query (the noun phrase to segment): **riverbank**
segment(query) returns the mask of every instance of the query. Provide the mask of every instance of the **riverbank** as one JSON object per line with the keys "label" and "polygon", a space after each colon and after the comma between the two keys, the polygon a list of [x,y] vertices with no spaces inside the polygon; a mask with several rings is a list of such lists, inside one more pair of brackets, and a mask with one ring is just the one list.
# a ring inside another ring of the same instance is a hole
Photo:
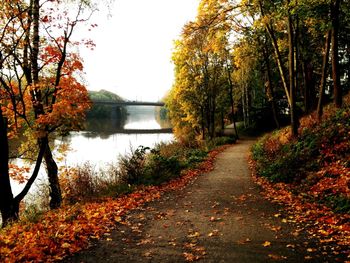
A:
{"label": "riverbank", "polygon": [[[62,208],[53,210],[43,214],[36,214],[30,221],[26,220],[8,226],[0,231],[0,261],[12,262],[25,261],[43,261],[47,262],[60,260],[69,255],[89,246],[93,240],[102,239],[106,237],[110,232],[124,222],[123,217],[130,211],[146,203],[159,198],[166,192],[182,188],[197,176],[212,169],[215,157],[220,151],[222,147],[209,152],[206,158],[202,159],[198,159],[198,150],[194,150],[194,155],[190,158],[191,162],[203,161],[194,168],[181,172],[181,176],[158,186],[141,186],[133,187],[133,192],[116,198],[99,198],[89,199],[89,202],[80,202],[70,205],[64,205]],[[187,155],[186,149],[180,148],[184,150],[184,154]],[[177,148],[172,147],[173,150],[177,150]],[[87,192],[87,188],[82,189]]]}

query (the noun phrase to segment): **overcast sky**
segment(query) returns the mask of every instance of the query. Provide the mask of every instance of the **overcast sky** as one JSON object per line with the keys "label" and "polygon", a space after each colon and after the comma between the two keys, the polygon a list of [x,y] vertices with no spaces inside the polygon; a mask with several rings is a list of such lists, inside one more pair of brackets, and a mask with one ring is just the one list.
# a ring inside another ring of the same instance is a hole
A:
{"label": "overcast sky", "polygon": [[133,100],[154,101],[162,98],[172,86],[174,76],[171,55],[173,47],[173,41],[178,38],[182,28],[185,23],[195,18],[199,0],[115,0],[112,11],[112,17],[108,18],[106,12],[95,13],[92,21],[97,23],[98,27],[92,32],[92,37],[97,46],[94,51],[81,50],[84,61],[88,89],[93,90],[105,89],[114,92],[127,99]]}

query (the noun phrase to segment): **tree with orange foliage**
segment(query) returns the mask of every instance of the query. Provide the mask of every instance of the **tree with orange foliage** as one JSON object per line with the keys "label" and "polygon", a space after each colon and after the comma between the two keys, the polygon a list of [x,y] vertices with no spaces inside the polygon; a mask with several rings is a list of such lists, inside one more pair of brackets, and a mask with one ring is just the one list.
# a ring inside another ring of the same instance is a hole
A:
{"label": "tree with orange foliage", "polygon": [[[71,38],[74,30],[78,24],[87,21],[95,9],[85,1],[73,1],[64,4],[60,1],[46,1],[32,0],[28,3],[24,1],[6,1],[1,4],[0,21],[3,26],[0,33],[1,40],[0,49],[0,107],[0,210],[2,215],[3,225],[18,218],[19,204],[28,192],[38,173],[42,160],[45,159],[50,189],[50,207],[55,208],[60,206],[62,200],[58,177],[58,170],[49,145],[49,135],[54,132],[64,132],[81,129],[81,124],[90,105],[87,90],[81,82],[80,77],[83,67],[79,55],[72,50],[78,45],[85,44],[91,47],[91,41],[73,42]],[[32,137],[36,138],[37,154],[35,168],[21,193],[15,197],[13,196],[10,183],[10,176],[8,143],[9,139],[25,129],[29,130]]]}

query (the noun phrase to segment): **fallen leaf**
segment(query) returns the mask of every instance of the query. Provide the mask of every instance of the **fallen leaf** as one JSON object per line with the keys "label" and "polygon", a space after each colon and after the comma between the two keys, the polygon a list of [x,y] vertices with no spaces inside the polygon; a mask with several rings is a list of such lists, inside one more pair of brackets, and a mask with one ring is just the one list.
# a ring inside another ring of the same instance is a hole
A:
{"label": "fallen leaf", "polygon": [[215,230],[214,230],[208,234],[208,237],[217,236],[218,236],[219,231],[217,229]]}
{"label": "fallen leaf", "polygon": [[70,244],[65,242],[65,243],[62,244],[61,247],[67,249],[65,248],[69,248],[71,245]]}
{"label": "fallen leaf", "polygon": [[199,257],[194,255],[194,254],[186,252],[184,252],[183,255],[184,256],[186,261],[191,262],[195,261],[199,259]]}
{"label": "fallen leaf", "polygon": [[265,241],[262,245],[265,247],[271,246],[271,242],[267,241]]}
{"label": "fallen leaf", "polygon": [[268,257],[274,260],[278,260],[287,259],[287,257],[275,254],[268,254]]}
{"label": "fallen leaf", "polygon": [[150,252],[146,252],[142,255],[145,257],[152,257],[152,253]]}
{"label": "fallen leaf", "polygon": [[196,232],[189,234],[188,237],[191,238],[199,237],[200,235],[200,233],[199,232]]}
{"label": "fallen leaf", "polygon": [[307,248],[307,252],[311,252],[309,253],[313,252],[316,252],[317,250],[313,248]]}

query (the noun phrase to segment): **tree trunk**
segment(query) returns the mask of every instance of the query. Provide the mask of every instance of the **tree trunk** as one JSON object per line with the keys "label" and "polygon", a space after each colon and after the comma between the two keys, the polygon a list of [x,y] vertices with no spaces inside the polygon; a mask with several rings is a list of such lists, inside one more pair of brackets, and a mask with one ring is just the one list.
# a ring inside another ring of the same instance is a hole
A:
{"label": "tree trunk", "polygon": [[202,136],[202,140],[205,140],[205,120],[204,107],[201,107],[201,124]]}
{"label": "tree trunk", "polygon": [[[52,155],[51,150],[49,146],[49,140],[46,134],[42,141],[45,145],[45,151],[44,156],[49,183],[50,191],[50,208],[53,209],[57,208],[61,205],[62,201],[61,189],[60,188],[58,176],[58,168],[56,163]],[[39,75],[38,58],[40,41],[39,34],[40,12],[40,7],[39,0],[33,0],[32,6],[33,24],[32,56],[31,59],[32,65],[33,79],[34,85],[39,84]],[[36,96],[35,98],[39,105],[36,110],[38,116],[44,113],[42,106],[42,100],[41,91],[37,90],[35,94]]]}
{"label": "tree trunk", "polygon": [[8,147],[7,128],[5,119],[2,114],[1,107],[0,110],[0,174],[0,210],[2,218],[3,227],[9,223],[18,219],[19,215],[19,205],[20,203],[29,191],[32,185],[37,177],[42,161],[43,157],[46,147],[46,143],[42,143],[42,139],[39,139],[39,151],[35,166],[32,174],[22,191],[14,198],[12,193],[9,175],[9,168],[8,163],[9,159],[8,155],[9,151]]}
{"label": "tree trunk", "polygon": [[303,68],[304,88],[304,100],[305,112],[308,113],[315,109],[316,94],[315,93],[315,85],[314,78],[313,69],[312,65],[310,61],[304,61],[302,62]]}
{"label": "tree trunk", "polygon": [[288,14],[288,38],[289,54],[288,58],[289,62],[289,84],[290,88],[289,92],[290,96],[290,111],[291,125],[292,135],[293,137],[297,137],[298,133],[298,123],[296,111],[296,103],[295,99],[296,97],[295,80],[294,61],[294,52],[295,48],[294,43],[292,18],[290,14]]}
{"label": "tree trunk", "polygon": [[[285,92],[289,106],[291,103],[290,96],[287,83],[285,70],[283,66],[282,56],[280,52],[278,44],[273,28],[270,24],[265,24],[265,27],[266,31],[270,37],[272,45],[274,50],[276,61],[279,71],[281,79]],[[265,14],[263,7],[262,1],[259,1],[260,11],[263,17]]]}
{"label": "tree trunk", "polygon": [[268,100],[270,104],[273,115],[274,121],[276,125],[277,130],[278,129],[280,128],[280,124],[278,118],[278,117],[274,95],[272,84],[271,70],[270,63],[268,55],[268,52],[266,44],[264,46],[263,53],[266,66],[267,76],[267,82],[266,91]]}
{"label": "tree trunk", "polygon": [[340,80],[339,62],[338,53],[338,40],[339,22],[339,18],[340,0],[335,0],[335,2],[332,6],[331,14],[332,18],[332,30],[331,34],[332,50],[332,77],[333,81],[334,97],[334,102],[336,107],[339,108],[342,106],[342,90]]}
{"label": "tree trunk", "polygon": [[232,121],[235,132],[235,136],[238,141],[239,138],[235,121],[235,113],[234,106],[233,89],[233,85],[231,77],[231,73],[228,67],[227,68],[228,79],[229,85],[230,98],[231,112],[231,121]]}
{"label": "tree trunk", "polygon": [[5,117],[4,118],[1,108],[0,104],[0,210],[2,218],[2,225],[3,227],[12,221],[18,219],[19,206],[15,204],[11,187],[9,173],[9,150],[7,132],[7,123]]}
{"label": "tree trunk", "polygon": [[330,29],[327,33],[325,43],[325,47],[323,57],[322,70],[322,74],[320,82],[319,92],[319,96],[317,110],[318,121],[321,121],[323,113],[323,104],[325,89],[325,85],[327,76],[328,68],[328,63],[330,47],[331,35],[331,31]]}
{"label": "tree trunk", "polygon": [[52,155],[52,154],[47,137],[45,140],[46,145],[46,149],[44,155],[44,156],[49,183],[50,189],[50,208],[53,209],[60,207],[62,200],[61,188],[60,187],[58,175],[58,168],[56,163]]}

